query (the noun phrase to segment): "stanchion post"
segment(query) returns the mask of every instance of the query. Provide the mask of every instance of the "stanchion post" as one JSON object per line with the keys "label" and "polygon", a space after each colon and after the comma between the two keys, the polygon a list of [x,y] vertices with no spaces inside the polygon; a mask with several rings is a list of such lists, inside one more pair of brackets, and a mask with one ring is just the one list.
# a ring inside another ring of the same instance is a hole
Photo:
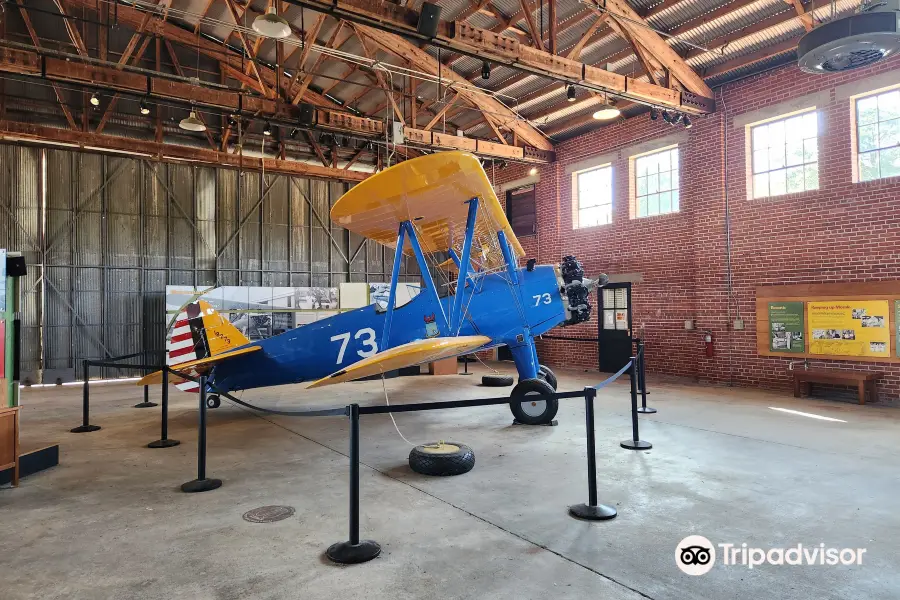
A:
{"label": "stanchion post", "polygon": [[584,387],[585,403],[588,475],[589,503],[573,505],[569,507],[569,514],[576,518],[588,520],[606,520],[614,518],[617,514],[616,508],[610,506],[598,504],[596,470],[594,411],[594,401],[597,391],[594,387]]}
{"label": "stanchion post", "polygon": [[647,407],[647,396],[645,366],[645,351],[643,339],[639,339],[638,344],[639,370],[639,377],[641,400],[641,406],[637,410],[638,413],[647,414],[652,414],[658,411],[656,409]]}
{"label": "stanchion post", "polygon": [[210,491],[221,487],[222,481],[218,479],[211,479],[206,477],[206,407],[207,381],[206,376],[201,376],[199,383],[199,413],[198,448],[198,475],[197,479],[182,484],[181,488],[182,492],[191,493]]}
{"label": "stanchion post", "polygon": [[630,387],[632,411],[632,439],[621,442],[620,446],[627,449],[636,450],[644,450],[652,448],[652,444],[648,442],[641,440],[639,436],[638,421],[637,390],[637,373],[639,369],[638,364],[637,356],[631,357],[630,374]]}
{"label": "stanchion post", "polygon": [[168,379],[169,373],[168,368],[164,366],[162,373],[161,392],[161,438],[146,445],[150,448],[165,448],[179,445],[180,441],[168,438],[167,434],[168,424]]}
{"label": "stanchion post", "polygon": [[144,384],[143,389],[143,401],[135,405],[134,404],[134,408],[148,408],[157,406],[158,404],[149,401],[149,386]]}
{"label": "stanchion post", "polygon": [[89,432],[100,430],[100,426],[93,425],[89,424],[90,410],[89,404],[90,400],[89,382],[90,376],[90,360],[83,360],[83,406],[82,425],[69,430],[74,433]]}
{"label": "stanchion post", "polygon": [[326,550],[326,556],[334,562],[342,564],[355,564],[370,561],[381,553],[381,546],[373,540],[359,540],[359,439],[360,435],[359,422],[359,405],[354,404],[347,407],[350,419],[350,485],[349,540],[345,542],[339,542],[332,545]]}

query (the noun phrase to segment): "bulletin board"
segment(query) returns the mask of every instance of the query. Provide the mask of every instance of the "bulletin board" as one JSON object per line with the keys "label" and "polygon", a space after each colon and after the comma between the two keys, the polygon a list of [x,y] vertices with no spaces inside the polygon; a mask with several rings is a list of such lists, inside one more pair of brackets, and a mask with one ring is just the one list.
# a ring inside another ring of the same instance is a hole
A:
{"label": "bulletin board", "polygon": [[757,351],[759,355],[858,361],[900,362],[900,280],[881,282],[758,286],[756,292]]}

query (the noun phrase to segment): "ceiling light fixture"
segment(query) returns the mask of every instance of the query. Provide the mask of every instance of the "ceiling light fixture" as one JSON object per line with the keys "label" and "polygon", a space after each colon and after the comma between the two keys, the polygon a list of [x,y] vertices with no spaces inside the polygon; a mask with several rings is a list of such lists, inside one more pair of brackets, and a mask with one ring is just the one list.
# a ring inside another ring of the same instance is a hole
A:
{"label": "ceiling light fixture", "polygon": [[617,108],[608,104],[603,104],[601,108],[593,113],[593,118],[597,120],[610,120],[615,118],[621,115],[621,111]]}
{"label": "ceiling light fixture", "polygon": [[685,114],[683,117],[683,124],[685,128],[685,129],[689,129],[693,126],[691,120],[688,115]]}
{"label": "ceiling light fixture", "polygon": [[180,121],[179,126],[183,130],[195,132],[206,132],[206,127],[202,121],[198,117],[196,111],[192,109],[189,116]]}
{"label": "ceiling light fixture", "polygon": [[482,79],[486,80],[490,78],[491,72],[491,67],[489,61],[484,61],[482,65],[481,75]]}
{"label": "ceiling light fixture", "polygon": [[140,113],[145,116],[150,114],[151,110],[146,98],[142,98],[139,105]]}
{"label": "ceiling light fixture", "polygon": [[681,113],[676,113],[678,114],[675,114],[672,120],[672,124],[675,125],[679,124],[682,120],[683,116]]}
{"label": "ceiling light fixture", "polygon": [[532,176],[533,176],[537,175],[538,171],[539,170],[535,167],[532,167],[529,171],[529,175]]}
{"label": "ceiling light fixture", "polygon": [[569,85],[567,88],[567,101],[570,102],[574,102],[576,99],[576,89],[574,85]]}
{"label": "ceiling light fixture", "polygon": [[650,116],[651,120],[655,121],[657,120],[659,116],[659,112],[655,107],[651,107],[650,110]]}
{"label": "ceiling light fixture", "polygon": [[253,30],[264,37],[279,39],[283,39],[291,36],[291,29],[288,21],[278,14],[275,6],[273,4],[266,13],[256,17],[252,25]]}
{"label": "ceiling light fixture", "polygon": [[663,111],[662,116],[663,120],[667,123],[671,125],[673,123],[672,116],[668,111]]}
{"label": "ceiling light fixture", "polygon": [[271,136],[272,134],[272,130],[271,125],[269,121],[266,121],[265,124],[263,131],[263,135],[267,136]]}
{"label": "ceiling light fixture", "polygon": [[94,93],[93,93],[90,99],[90,104],[97,108],[100,104],[100,100],[96,92]]}

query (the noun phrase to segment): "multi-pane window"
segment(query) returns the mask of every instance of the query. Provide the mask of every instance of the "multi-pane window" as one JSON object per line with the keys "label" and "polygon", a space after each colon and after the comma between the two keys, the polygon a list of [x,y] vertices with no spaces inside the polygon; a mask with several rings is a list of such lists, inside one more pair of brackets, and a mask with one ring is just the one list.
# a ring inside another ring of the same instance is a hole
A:
{"label": "multi-pane window", "polygon": [[818,134],[817,113],[813,111],[777,120],[751,127],[752,159],[752,190],[754,199],[818,189],[819,185],[818,164]]}
{"label": "multi-pane window", "polygon": [[576,173],[575,175],[577,190],[577,209],[575,227],[580,228],[609,224],[612,220],[612,166],[604,166]]}
{"label": "multi-pane window", "polygon": [[900,89],[862,98],[856,100],[857,152],[859,181],[867,181],[900,175]]}
{"label": "multi-pane window", "polygon": [[643,217],[679,212],[679,155],[677,147],[673,147],[634,158],[635,188],[635,213],[637,217]]}

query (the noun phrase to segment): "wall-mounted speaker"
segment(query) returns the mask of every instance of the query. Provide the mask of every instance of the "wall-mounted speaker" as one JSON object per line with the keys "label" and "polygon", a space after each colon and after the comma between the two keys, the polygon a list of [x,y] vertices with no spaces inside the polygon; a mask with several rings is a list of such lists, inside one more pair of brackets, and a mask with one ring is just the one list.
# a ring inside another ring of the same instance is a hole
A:
{"label": "wall-mounted speaker", "polygon": [[424,2],[421,8],[417,28],[418,33],[433,39],[437,34],[441,11],[441,7],[435,4],[428,2]]}
{"label": "wall-mounted speaker", "polygon": [[298,120],[300,125],[305,126],[310,126],[314,124],[316,114],[314,105],[307,103],[299,103],[299,113]]}

